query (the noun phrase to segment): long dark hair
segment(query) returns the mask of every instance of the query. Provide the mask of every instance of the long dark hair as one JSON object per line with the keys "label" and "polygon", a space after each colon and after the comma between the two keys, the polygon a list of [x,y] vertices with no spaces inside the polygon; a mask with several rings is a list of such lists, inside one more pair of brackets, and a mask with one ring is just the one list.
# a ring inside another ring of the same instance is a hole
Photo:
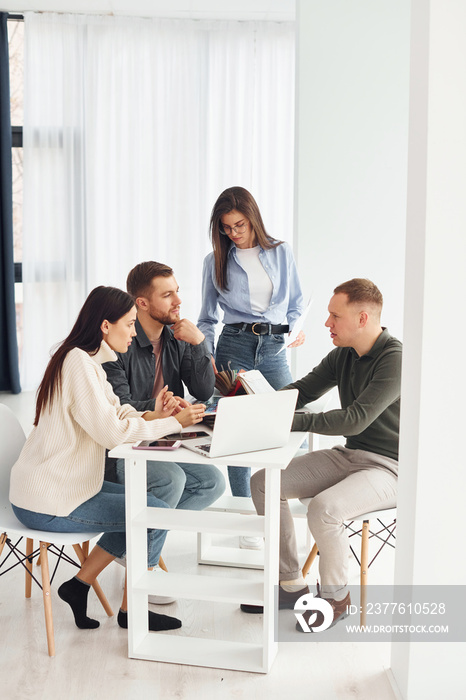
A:
{"label": "long dark hair", "polygon": [[228,237],[220,232],[222,216],[236,210],[249,220],[257,239],[258,244],[264,249],[270,249],[279,245],[283,242],[273,238],[267,233],[257,204],[253,196],[244,188],[236,186],[227,189],[220,194],[212,210],[210,222],[210,234],[213,248],[215,264],[215,275],[218,286],[223,290],[227,290],[227,256],[231,243]]}
{"label": "long dark hair", "polygon": [[68,337],[62,342],[49,361],[43,378],[37,392],[35,421],[33,425],[37,426],[42,409],[53,401],[56,391],[60,392],[61,388],[63,362],[68,352],[74,348],[79,348],[92,355],[98,352],[103,336],[101,329],[102,322],[106,320],[110,323],[115,323],[134,307],[134,302],[130,295],[119,289],[111,287],[100,286],[91,291],[79,313],[75,323]]}

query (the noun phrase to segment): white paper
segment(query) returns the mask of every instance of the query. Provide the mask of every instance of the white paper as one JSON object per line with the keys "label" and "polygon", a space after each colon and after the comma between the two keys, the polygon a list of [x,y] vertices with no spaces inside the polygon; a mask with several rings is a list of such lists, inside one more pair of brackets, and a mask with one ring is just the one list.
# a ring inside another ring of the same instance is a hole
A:
{"label": "white paper", "polygon": [[312,295],[308,303],[300,317],[296,321],[292,331],[290,333],[284,345],[281,349],[278,354],[289,347],[297,338],[299,333],[302,329],[303,325],[313,301]]}

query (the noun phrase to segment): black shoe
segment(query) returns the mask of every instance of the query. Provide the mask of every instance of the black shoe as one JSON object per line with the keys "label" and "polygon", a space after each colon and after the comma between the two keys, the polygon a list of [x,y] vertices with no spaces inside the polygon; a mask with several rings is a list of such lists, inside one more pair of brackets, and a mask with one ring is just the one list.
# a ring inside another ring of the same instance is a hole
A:
{"label": "black shoe", "polygon": [[[155,613],[149,610],[148,615],[149,631],[162,631],[176,629],[180,628],[182,626],[182,622],[177,618],[161,614]],[[126,629],[128,628],[128,624],[127,611],[122,611],[120,608],[117,619],[118,624],[121,628]]]}
{"label": "black shoe", "polygon": [[[309,587],[307,586],[295,591],[291,592],[286,591],[279,585],[279,609],[293,609],[296,602],[301,596],[309,593]],[[245,604],[241,604],[240,609],[244,612],[250,614],[263,614],[263,606]]]}

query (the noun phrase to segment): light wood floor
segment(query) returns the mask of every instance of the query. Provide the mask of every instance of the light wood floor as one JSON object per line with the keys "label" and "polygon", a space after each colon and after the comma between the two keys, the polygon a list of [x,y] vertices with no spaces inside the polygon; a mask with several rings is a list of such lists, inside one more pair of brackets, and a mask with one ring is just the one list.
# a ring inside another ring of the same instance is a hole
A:
{"label": "light wood floor", "polygon": [[[99,630],[81,631],[75,627],[69,608],[56,595],[57,586],[75,573],[71,565],[61,564],[52,588],[56,646],[56,657],[51,659],[47,654],[41,592],[36,587],[30,600],[24,599],[24,575],[18,568],[0,578],[0,648],[1,696],[4,700],[49,700],[55,697],[84,700],[128,700],[146,698],[190,700],[202,696],[203,700],[266,698],[270,700],[286,700],[287,696],[296,700],[392,700],[396,697],[389,682],[389,643],[282,643],[271,671],[266,675],[211,669],[129,659],[127,655],[127,633],[118,627],[115,618],[107,618],[94,594],[90,593],[89,614],[102,622]],[[183,621],[183,635],[234,637],[253,640],[258,633],[259,619],[240,612],[236,607],[185,600],[153,609],[180,617]],[[198,566],[196,562],[196,543],[194,534],[170,532],[164,550],[164,557],[170,570],[205,575],[228,575],[229,571],[218,567]],[[122,593],[123,569],[113,563],[99,578],[111,605],[117,613]],[[17,414],[28,433],[33,413],[32,396],[0,394],[0,401],[9,405]],[[391,551],[371,569],[371,582],[388,584],[392,579],[394,558]],[[298,535],[303,547],[305,543],[304,521],[297,521]],[[253,571],[235,569],[235,576],[253,577],[258,574]],[[355,562],[351,570],[351,582],[357,582],[358,568]],[[309,583],[314,584],[317,574],[314,564],[309,576]]]}

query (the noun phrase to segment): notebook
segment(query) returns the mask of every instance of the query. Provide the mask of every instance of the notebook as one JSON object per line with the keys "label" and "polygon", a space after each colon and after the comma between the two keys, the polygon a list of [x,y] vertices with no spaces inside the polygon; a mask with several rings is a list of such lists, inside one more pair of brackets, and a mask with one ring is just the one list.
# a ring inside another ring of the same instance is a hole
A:
{"label": "notebook", "polygon": [[284,446],[288,440],[298,395],[297,388],[272,393],[260,394],[251,394],[221,398],[218,403],[215,422],[211,439],[197,439],[184,442],[182,447],[211,458],[280,447]]}
{"label": "notebook", "polygon": [[274,389],[259,370],[251,370],[238,373],[237,377],[247,394],[252,394],[265,393],[269,392],[271,393],[275,391]]}

